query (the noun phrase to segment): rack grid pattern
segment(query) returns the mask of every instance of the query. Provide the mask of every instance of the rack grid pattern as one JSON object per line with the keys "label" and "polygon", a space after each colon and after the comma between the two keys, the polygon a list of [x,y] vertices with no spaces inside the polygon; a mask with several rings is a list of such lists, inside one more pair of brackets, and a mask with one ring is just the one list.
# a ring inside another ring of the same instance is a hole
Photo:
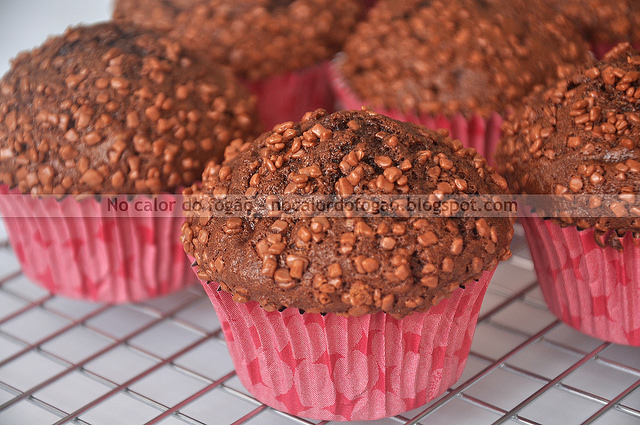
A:
{"label": "rack grid pattern", "polygon": [[[0,424],[71,424],[80,425],[145,424],[181,425],[222,424],[329,424],[286,415],[258,402],[244,388],[236,376],[215,313],[203,290],[197,285],[173,295],[144,303],[113,306],[59,298],[31,283],[23,274],[8,242],[5,230],[0,227]],[[640,424],[640,348],[611,344],[587,337],[559,322],[547,309],[538,288],[522,230],[518,226],[513,244],[514,257],[499,266],[485,298],[467,366],[461,379],[444,395],[422,407],[395,417],[366,423],[372,425],[412,424],[433,425],[472,425],[495,424],[523,425],[574,424],[623,425]]]}

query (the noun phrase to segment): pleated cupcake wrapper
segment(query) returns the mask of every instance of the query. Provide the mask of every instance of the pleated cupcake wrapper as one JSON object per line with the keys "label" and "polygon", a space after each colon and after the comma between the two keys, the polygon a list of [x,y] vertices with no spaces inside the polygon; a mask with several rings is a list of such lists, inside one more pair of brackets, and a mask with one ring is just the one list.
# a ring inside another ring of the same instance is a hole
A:
{"label": "pleated cupcake wrapper", "polygon": [[640,346],[640,241],[633,239],[629,233],[622,240],[623,250],[619,251],[611,247],[601,248],[595,242],[592,230],[578,231],[575,227],[562,228],[549,220],[544,220],[534,217],[522,218],[522,220],[541,289],[550,310],[560,319],[571,327],[596,338],[621,344]]}
{"label": "pleated cupcake wrapper", "polygon": [[56,294],[67,297],[110,303],[135,302],[171,293],[197,282],[191,271],[180,242],[180,228],[184,219],[180,217],[153,217],[127,216],[127,212],[120,212],[118,217],[102,217],[100,204],[92,197],[79,201],[70,196],[59,201],[53,198],[41,199],[26,197],[6,197],[1,195],[9,193],[6,186],[0,186],[0,211],[12,246],[21,264],[23,273],[30,279]]}
{"label": "pleated cupcake wrapper", "polygon": [[281,411],[311,419],[344,421],[369,420],[393,416],[420,406],[442,394],[459,379],[466,363],[483,298],[493,271],[485,273],[480,281],[467,284],[465,289],[458,290],[425,313],[415,313],[399,320],[384,313],[347,318],[334,314],[302,313],[291,307],[281,312],[266,312],[255,302],[235,303],[230,294],[219,290],[217,283],[202,283],[218,315],[237,374],[248,391],[260,401]]}
{"label": "pleated cupcake wrapper", "polygon": [[[590,44],[590,49],[594,54],[597,59],[602,59],[606,53],[617,45],[618,43],[593,42],[592,42]],[[636,41],[631,43],[634,49],[640,50],[640,41]]]}
{"label": "pleated cupcake wrapper", "polygon": [[[494,164],[493,156],[500,138],[503,119],[497,112],[492,113],[487,119],[477,114],[467,118],[460,114],[451,116],[439,115],[422,115],[415,113],[405,113],[395,110],[388,110],[376,108],[376,112],[398,120],[420,124],[431,129],[447,129],[453,139],[459,139],[465,147],[473,147],[488,160],[489,164]],[[339,109],[358,110],[364,105],[368,105],[367,101],[359,97],[341,74],[340,64],[343,59],[339,57],[331,63],[330,68],[331,81]]]}
{"label": "pleated cupcake wrapper", "polygon": [[325,61],[317,65],[301,70],[278,75],[254,82],[244,82],[250,91],[256,95],[259,116],[266,130],[270,130],[276,124],[288,121],[299,121],[305,113],[322,107],[331,113],[334,108],[334,97],[328,75],[329,62]]}

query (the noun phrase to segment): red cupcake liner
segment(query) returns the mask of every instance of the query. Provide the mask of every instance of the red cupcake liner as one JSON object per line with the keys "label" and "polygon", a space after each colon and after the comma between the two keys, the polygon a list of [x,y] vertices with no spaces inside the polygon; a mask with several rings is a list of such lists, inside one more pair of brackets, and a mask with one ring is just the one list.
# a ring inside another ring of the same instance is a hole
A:
{"label": "red cupcake liner", "polygon": [[265,312],[255,301],[242,304],[234,302],[230,294],[219,290],[216,283],[202,283],[218,315],[237,374],[248,391],[260,401],[281,411],[311,419],[347,421],[376,419],[393,416],[420,406],[442,394],[459,379],[466,364],[482,301],[493,271],[484,273],[480,281],[466,284],[466,289],[460,289],[425,313],[415,313],[398,320],[385,313],[346,318],[335,314],[300,313],[297,309],[289,308],[281,312]]}
{"label": "red cupcake liner", "polygon": [[329,79],[329,62],[326,61],[312,67],[301,70],[274,76],[254,82],[244,81],[249,90],[257,96],[257,103],[258,113],[265,129],[272,129],[274,125],[288,121],[298,121],[306,112],[321,108],[325,109],[329,112],[333,112],[335,102]]}
{"label": "red cupcake liner", "polygon": [[[598,60],[602,59],[606,53],[616,46],[619,43],[614,43],[608,42],[610,43],[600,42],[590,42],[590,49]],[[634,42],[630,44],[637,50],[640,50],[640,42]]]}
{"label": "red cupcake liner", "polygon": [[[395,110],[388,110],[376,108],[376,112],[398,120],[420,124],[432,129],[447,129],[453,139],[459,139],[465,147],[473,147],[493,165],[493,156],[500,138],[503,119],[497,112],[493,112],[487,119],[475,113],[470,117],[464,117],[461,113],[452,116],[438,115],[420,115],[416,113],[406,113]],[[338,109],[354,109],[359,110],[363,105],[367,105],[367,101],[359,98],[340,72],[340,59],[332,61],[329,71],[332,85],[336,96]]]}
{"label": "red cupcake liner", "polygon": [[557,317],[570,326],[584,333],[603,340],[621,344],[640,346],[640,241],[627,234],[622,240],[623,250],[619,251],[611,247],[602,248],[595,243],[593,229],[579,231],[574,227],[563,228],[549,220],[544,220],[534,217],[527,217],[522,220],[541,290],[550,309]]}
{"label": "red cupcake liner", "polygon": [[[151,213],[144,217],[139,213],[120,211],[117,217],[103,217],[101,204],[92,197],[79,201],[70,196],[59,201],[54,198],[39,199],[26,196],[1,196],[9,193],[20,194],[15,190],[9,191],[6,186],[0,186],[0,209],[10,242],[21,264],[23,273],[31,280],[55,294],[67,297],[110,303],[136,302],[174,292],[196,282],[180,242],[181,228],[184,218],[177,216],[155,216]],[[169,201],[175,198],[171,195],[165,195]]]}

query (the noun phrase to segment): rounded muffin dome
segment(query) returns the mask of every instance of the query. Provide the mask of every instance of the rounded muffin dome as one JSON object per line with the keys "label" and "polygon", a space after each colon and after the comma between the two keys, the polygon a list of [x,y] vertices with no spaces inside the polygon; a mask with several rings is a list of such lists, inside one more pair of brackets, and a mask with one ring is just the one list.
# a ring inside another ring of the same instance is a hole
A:
{"label": "rounded muffin dome", "polygon": [[48,194],[109,193],[146,193],[171,192],[181,186],[189,185],[199,178],[208,159],[222,156],[224,146],[236,138],[257,133],[253,99],[235,80],[230,70],[211,64],[190,53],[165,36],[126,24],[105,23],[96,25],[70,28],[63,35],[51,38],[40,47],[19,55],[0,82],[0,181],[25,193]]}
{"label": "rounded muffin dome", "polygon": [[[494,268],[500,260],[510,257],[509,244],[514,230],[510,217],[427,217],[392,215],[374,217],[294,214],[276,216],[247,214],[225,218],[198,214],[188,218],[183,227],[182,240],[186,252],[196,260],[199,277],[203,280],[217,282],[239,302],[256,301],[268,311],[292,306],[308,312],[329,312],[358,315],[383,311],[399,316],[426,310],[460,286]],[[196,203],[205,206],[209,200],[237,197],[254,198],[293,195],[315,195],[347,199],[352,195],[391,195],[504,194],[507,184],[473,149],[463,148],[460,142],[421,126],[397,121],[368,110],[336,112],[330,115],[318,110],[304,116],[301,122],[285,122],[250,143],[229,145],[222,164],[211,163],[204,172],[202,185],[195,185],[184,192]]]}
{"label": "rounded muffin dome", "polygon": [[359,98],[366,100],[372,106],[409,113],[453,115],[459,113],[467,117],[476,114],[486,117],[495,112],[501,114],[514,105],[536,85],[550,81],[566,66],[581,62],[587,49],[580,36],[567,21],[544,2],[532,2],[525,0],[409,0],[402,1],[380,0],[370,11],[367,18],[347,40],[344,50],[345,54],[340,65],[341,73]]}
{"label": "rounded muffin dome", "polygon": [[153,28],[164,32],[188,46],[198,49],[213,60],[230,65],[238,75],[251,80],[256,80],[290,71],[302,69],[331,58],[342,46],[344,41],[355,25],[362,12],[361,0],[186,0],[116,0],[113,16],[117,20],[130,21],[140,26]]}
{"label": "rounded muffin dome", "polygon": [[530,194],[577,195],[607,195],[613,202],[606,208],[602,197],[576,196],[571,208],[584,212],[575,217],[564,217],[559,221],[562,226],[576,226],[581,229],[595,228],[595,235],[600,244],[605,243],[598,239],[607,234],[609,244],[618,245],[617,238],[629,231],[640,232],[640,212],[634,198],[640,189],[640,54],[625,43],[611,50],[602,61],[592,63],[551,85],[537,89],[526,100],[526,106],[515,112],[503,125],[503,136],[496,155],[499,170],[506,178],[514,192]]}

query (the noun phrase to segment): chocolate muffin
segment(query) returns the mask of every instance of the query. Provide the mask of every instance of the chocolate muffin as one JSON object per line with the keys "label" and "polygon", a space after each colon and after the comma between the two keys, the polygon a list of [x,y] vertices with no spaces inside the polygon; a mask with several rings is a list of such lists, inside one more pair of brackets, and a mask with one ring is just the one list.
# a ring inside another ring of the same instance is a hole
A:
{"label": "chocolate muffin", "polygon": [[524,0],[414,0],[404,1],[380,0],[345,44],[341,73],[353,90],[362,100],[375,107],[418,114],[442,114],[449,116],[459,113],[467,117],[476,114],[487,117],[494,111],[502,114],[526,95],[533,86],[556,79],[558,69],[582,61],[586,47],[575,30],[545,2],[532,2]]}
{"label": "chocolate muffin", "polygon": [[311,66],[330,58],[340,49],[346,37],[354,26],[361,12],[360,0],[351,0],[336,2],[324,0],[249,0],[234,1],[224,0],[170,0],[166,1],[148,0],[116,0],[113,15],[114,19],[130,21],[142,26],[160,30],[181,41],[187,46],[199,49],[217,62],[230,65],[238,75],[249,80],[258,80],[278,74]]}
{"label": "chocolate muffin", "polygon": [[92,26],[81,26],[67,30],[64,35],[52,38],[36,49],[20,54],[0,83],[0,181],[25,193],[46,194],[115,193],[149,193],[172,192],[178,187],[191,184],[200,176],[208,159],[222,156],[224,146],[236,138],[249,136],[257,131],[253,100],[228,69],[213,64],[187,51],[168,37],[127,24],[104,23]]}
{"label": "chocolate muffin", "polygon": [[[526,106],[510,116],[504,127],[504,136],[496,156],[499,170],[506,178],[514,192],[527,194],[582,195],[602,195],[620,198],[606,207],[587,196],[573,196],[572,206],[578,214],[554,219],[562,226],[575,226],[580,229],[593,228],[599,244],[607,243],[619,247],[619,238],[630,232],[640,232],[640,220],[634,196],[640,189],[640,158],[638,147],[640,136],[640,107],[637,100],[640,95],[640,54],[627,44],[621,44],[609,52],[601,62],[594,63],[548,87],[535,90],[526,100]],[[595,214],[587,214],[592,209]]]}
{"label": "chocolate muffin", "polygon": [[[292,306],[307,312],[338,313],[355,316],[383,311],[399,317],[430,308],[466,282],[480,278],[484,270],[493,270],[499,261],[510,256],[509,245],[513,231],[509,217],[426,217],[393,215],[370,217],[301,216],[291,215],[256,217],[248,214],[241,217],[220,218],[203,216],[191,216],[183,226],[182,237],[185,251],[196,259],[198,275],[202,280],[217,282],[239,302],[256,301],[268,312]],[[347,200],[351,196],[398,195],[505,194],[507,183],[472,149],[462,148],[461,143],[446,137],[446,132],[435,132],[418,125],[400,122],[370,111],[342,111],[329,115],[320,110],[306,115],[300,123],[285,122],[250,143],[229,146],[222,164],[210,164],[204,174],[202,185],[189,188],[184,193],[206,210],[208,202],[217,198],[245,196],[257,199],[269,196],[314,195]]]}
{"label": "chocolate muffin", "polygon": [[522,220],[541,288],[550,310],[568,325],[597,338],[622,344],[640,345],[640,315],[636,307],[640,302],[640,245],[637,240],[640,229],[640,207],[636,199],[640,186],[640,104],[640,52],[634,50],[627,44],[622,44],[607,53],[602,61],[593,63],[547,87],[538,89],[526,99],[526,106],[512,115],[504,125],[504,136],[495,159],[514,192],[546,196],[536,197],[547,201],[539,208],[539,201],[532,204],[533,213]]}
{"label": "chocolate muffin", "polygon": [[[0,209],[13,248],[27,277],[58,295],[110,303],[135,302],[177,291],[195,282],[178,240],[182,218],[173,193],[199,179],[207,161],[222,155],[225,146],[234,139],[251,136],[257,127],[253,100],[228,69],[214,65],[182,48],[178,43],[163,35],[126,24],[105,23],[72,28],[31,51],[19,55],[0,82]],[[112,203],[99,196],[75,196],[108,194]]]}

